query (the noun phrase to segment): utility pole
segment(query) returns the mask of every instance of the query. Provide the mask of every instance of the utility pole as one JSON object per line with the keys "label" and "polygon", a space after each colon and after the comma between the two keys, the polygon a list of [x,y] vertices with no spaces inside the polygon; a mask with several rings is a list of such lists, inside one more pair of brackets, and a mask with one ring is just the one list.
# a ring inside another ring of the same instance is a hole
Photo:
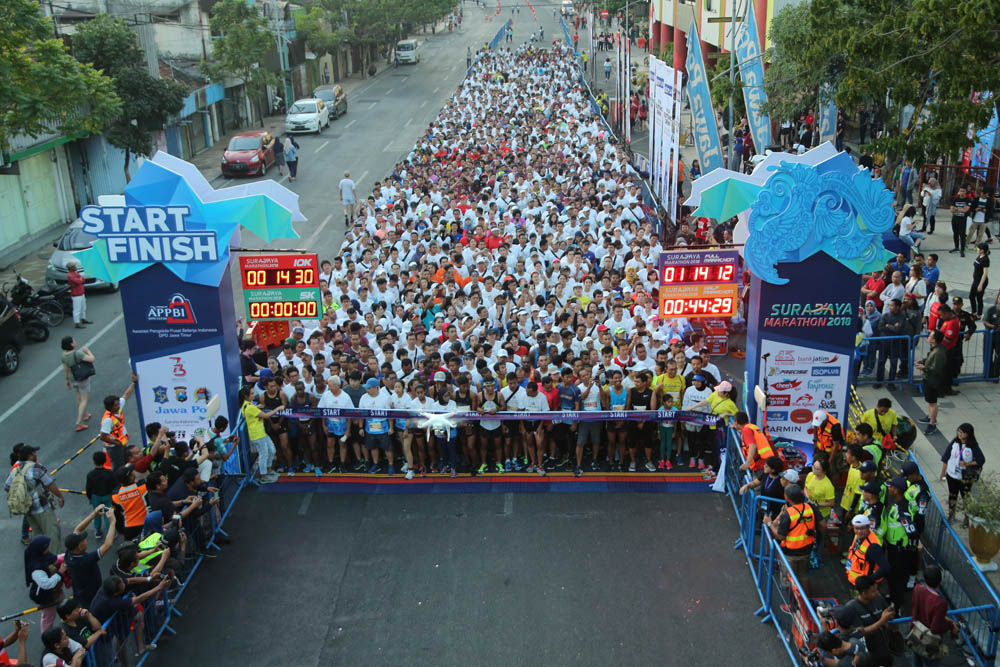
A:
{"label": "utility pole", "polygon": [[[738,17],[736,10],[731,17],[708,17],[708,23],[731,23],[730,30],[730,47],[729,51],[730,59],[729,71],[730,85],[728,117],[729,115],[728,140],[728,149],[727,168],[732,169],[734,153],[734,100],[736,65],[735,48],[737,25],[745,21],[745,10]],[[700,43],[695,47],[700,48]]]}

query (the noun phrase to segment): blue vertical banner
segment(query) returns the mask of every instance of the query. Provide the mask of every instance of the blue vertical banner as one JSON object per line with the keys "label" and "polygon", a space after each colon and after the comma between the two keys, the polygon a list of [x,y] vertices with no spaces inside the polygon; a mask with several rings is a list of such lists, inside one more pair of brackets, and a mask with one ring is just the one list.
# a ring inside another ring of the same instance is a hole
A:
{"label": "blue vertical banner", "polygon": [[766,93],[763,87],[764,74],[753,0],[751,0],[744,20],[735,26],[736,31],[735,50],[743,86],[743,93],[749,125],[757,152],[763,153],[764,149],[772,143],[770,118],[763,110],[766,103]]}
{"label": "blue vertical banner", "polygon": [[687,89],[692,117],[694,137],[703,175],[724,166],[722,151],[715,114],[711,100],[707,73],[701,51],[696,21],[692,20],[688,33],[688,44],[686,66],[688,77],[688,85]]}
{"label": "blue vertical banner", "polygon": [[820,106],[819,137],[819,143],[829,142],[836,142],[837,108],[834,99],[834,90],[830,84],[826,84],[821,87],[819,97]]}

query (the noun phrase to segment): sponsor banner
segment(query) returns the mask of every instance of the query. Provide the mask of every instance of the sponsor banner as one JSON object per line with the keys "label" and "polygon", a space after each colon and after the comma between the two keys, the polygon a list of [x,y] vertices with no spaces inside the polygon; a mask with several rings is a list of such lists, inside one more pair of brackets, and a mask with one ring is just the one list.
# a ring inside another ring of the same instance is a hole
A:
{"label": "sponsor banner", "polygon": [[[468,421],[494,420],[505,421],[583,421],[587,422],[608,421],[648,421],[681,422],[706,425],[712,425],[718,422],[718,417],[707,413],[687,411],[626,411],[548,411],[544,412],[508,411],[491,414],[482,414],[473,411],[452,413],[451,418],[455,420]],[[289,409],[278,412],[282,416],[305,419],[346,418],[408,418],[423,419],[429,415],[417,411],[389,409],[385,410],[377,410],[354,408],[313,408],[293,410]]]}
{"label": "sponsor banner", "polygon": [[141,360],[135,363],[136,374],[141,378],[137,391],[141,408],[143,425],[157,421],[176,433],[176,439],[186,441],[195,435],[204,439],[210,426],[207,420],[207,405],[213,396],[221,395],[224,402],[218,414],[227,415],[225,377],[223,371],[222,346],[217,344],[178,352],[169,352],[164,355]]}
{"label": "sponsor banner", "polygon": [[819,142],[823,143],[828,141],[835,142],[836,138],[837,112],[837,107],[834,101],[834,92],[831,85],[827,84],[821,87],[820,98]]}
{"label": "sponsor banner", "polygon": [[700,41],[696,22],[693,18],[686,37],[691,47],[687,49],[686,69],[689,77],[687,89],[692,117],[695,142],[703,174],[707,174],[715,169],[723,167],[723,157],[715,114],[712,104],[707,73],[699,45]]}
{"label": "sponsor banner", "polygon": [[744,20],[736,25],[735,50],[743,84],[743,93],[748,121],[757,152],[763,154],[764,149],[771,144],[771,129],[769,116],[763,111],[767,100],[763,84],[764,72],[753,0],[751,0]]}
{"label": "sponsor banner", "polygon": [[[840,414],[845,413],[851,359],[850,355],[840,354],[802,345],[763,338],[760,350],[761,357],[758,377],[766,378],[768,397],[768,428],[790,439],[810,443],[812,439],[810,432],[813,411],[822,410]],[[790,409],[778,411],[771,407],[781,407]]]}

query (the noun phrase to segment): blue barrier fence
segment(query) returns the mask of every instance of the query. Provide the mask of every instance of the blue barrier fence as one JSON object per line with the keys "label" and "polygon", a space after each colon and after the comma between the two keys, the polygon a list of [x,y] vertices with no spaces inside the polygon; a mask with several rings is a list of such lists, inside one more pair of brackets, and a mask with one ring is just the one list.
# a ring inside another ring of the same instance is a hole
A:
{"label": "blue barrier fence", "polygon": [[[731,428],[726,435],[724,468],[725,491],[732,503],[739,522],[739,537],[733,549],[742,548],[762,604],[755,614],[762,617],[762,622],[773,622],[791,663],[802,664],[799,649],[815,649],[815,638],[825,627],[777,542],[762,522],[764,512],[777,513],[776,503],[749,490],[741,495],[740,488],[751,476],[739,467],[744,463],[739,432]],[[1000,600],[947,520],[946,515],[937,499],[932,495],[925,512],[924,527],[920,540],[924,563],[939,565],[944,575],[941,590],[950,603],[949,615],[959,620],[962,630],[960,640],[965,652],[976,665],[984,667],[995,665],[1000,627]],[[911,620],[907,617],[892,621],[901,627]]]}
{"label": "blue barrier fence", "polygon": [[[879,384],[887,382],[912,384],[919,387],[923,385],[923,374],[915,363],[926,358],[930,350],[927,332],[913,336],[876,336],[863,338],[856,351],[856,361],[859,365],[856,384],[861,385]],[[962,336],[957,344],[961,350],[962,363],[955,382],[995,381],[1000,379],[1000,334],[993,330],[981,329]]]}

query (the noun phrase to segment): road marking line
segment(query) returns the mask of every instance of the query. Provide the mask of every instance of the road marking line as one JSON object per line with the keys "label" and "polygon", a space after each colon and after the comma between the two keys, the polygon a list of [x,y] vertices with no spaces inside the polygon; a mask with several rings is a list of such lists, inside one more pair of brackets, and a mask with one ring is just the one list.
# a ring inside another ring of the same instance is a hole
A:
{"label": "road marking line", "polygon": [[[0,416],[0,423],[16,412],[29,401],[52,380],[58,375],[63,373],[63,364],[60,363],[57,367],[38,384],[28,392],[18,401]],[[93,337],[81,347],[89,347],[116,325],[123,319],[123,314],[119,314],[107,324]]]}
{"label": "road marking line", "polygon": [[393,142],[391,139],[386,145],[383,150],[383,152],[390,152]]}
{"label": "road marking line", "polygon": [[312,499],[314,494],[311,492],[307,493],[303,499],[299,509],[297,513],[299,517],[305,516],[309,508]]}
{"label": "road marking line", "polygon": [[370,104],[368,108],[370,110],[374,109],[377,105],[377,103],[374,103],[374,102]]}
{"label": "road marking line", "polygon": [[326,225],[329,223],[333,216],[332,212],[326,217],[320,225],[313,233],[307,243],[307,247],[313,247],[313,244],[316,238]]}
{"label": "road marking line", "polygon": [[451,67],[450,71],[453,71],[457,69],[457,65],[455,65]]}
{"label": "road marking line", "polygon": [[322,143],[314,152],[314,153],[318,153],[319,152],[329,144],[329,140],[327,140]]}
{"label": "road marking line", "polygon": [[420,108],[426,107],[425,106],[429,103],[427,102],[429,101],[425,100],[421,103]]}
{"label": "road marking line", "polygon": [[345,125],[345,129],[347,129],[351,127],[356,121],[356,119],[354,119]]}
{"label": "road marking line", "polygon": [[384,95],[387,96],[393,92],[394,88],[390,88],[386,91],[385,91]]}
{"label": "road marking line", "polygon": [[405,126],[409,126],[412,122],[413,121],[413,117],[410,117],[406,123],[405,122]]}
{"label": "road marking line", "polygon": [[440,91],[440,87],[436,87],[432,92],[432,94],[436,94]]}
{"label": "road marking line", "polygon": [[364,171],[358,180],[359,184],[364,181],[369,172],[368,170]]}

